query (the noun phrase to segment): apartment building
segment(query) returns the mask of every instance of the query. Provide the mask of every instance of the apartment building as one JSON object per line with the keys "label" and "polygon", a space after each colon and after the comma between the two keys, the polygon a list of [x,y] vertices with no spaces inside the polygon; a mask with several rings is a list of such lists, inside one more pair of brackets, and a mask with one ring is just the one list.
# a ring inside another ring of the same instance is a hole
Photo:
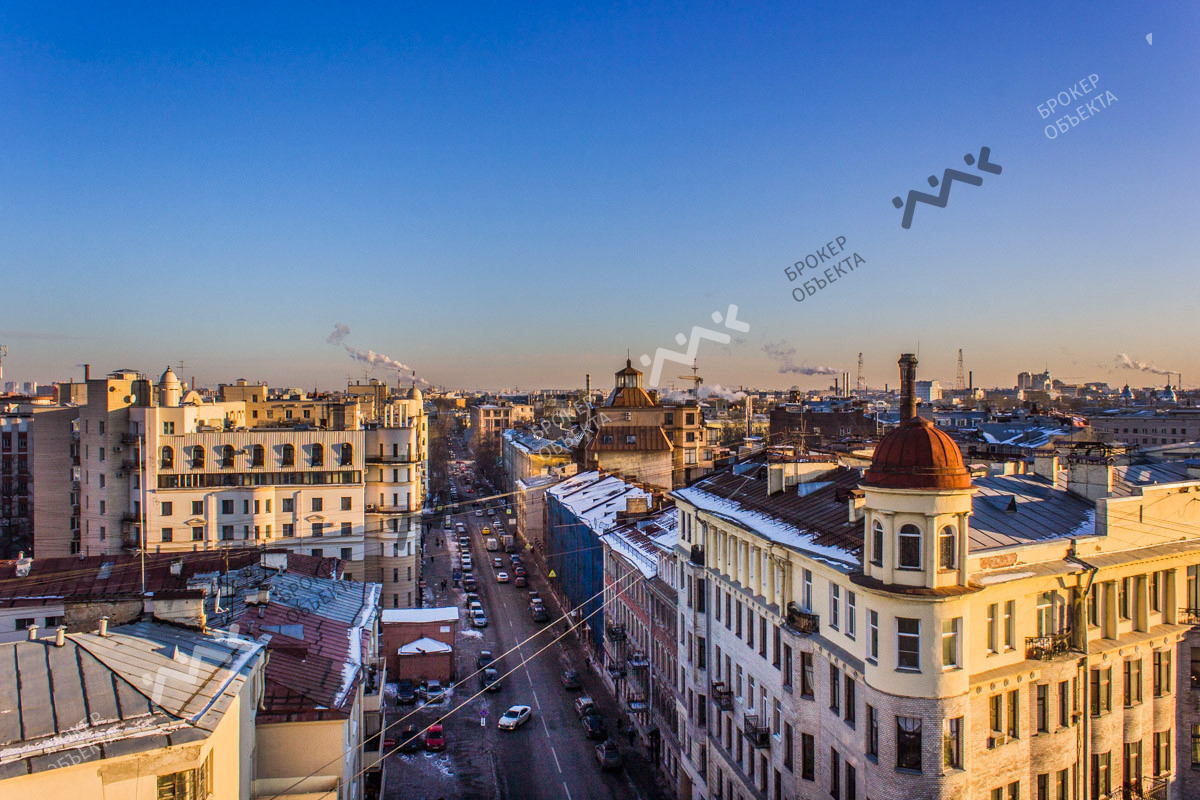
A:
{"label": "apartment building", "polygon": [[485,403],[472,406],[470,410],[469,424],[474,436],[485,438],[498,435],[516,425],[532,423],[534,416],[532,405],[517,403],[507,403],[497,404]]}
{"label": "apartment building", "polygon": [[502,456],[504,464],[505,490],[510,493],[516,490],[516,481],[555,474],[569,474],[561,468],[573,464],[572,452],[561,444],[518,429],[512,429],[502,432]]}
{"label": "apartment building", "polygon": [[1165,410],[1145,409],[1118,409],[1094,414],[1087,421],[1098,434],[1107,434],[1114,441],[1144,447],[1192,442],[1200,439],[1200,409],[1169,409]]}
{"label": "apartment building", "polygon": [[680,511],[681,614],[679,709],[683,727],[681,798],[752,798],[1075,800],[1124,797],[1183,798],[1196,796],[1200,724],[1193,656],[1200,666],[1200,642],[1192,629],[1200,599],[1200,480],[1160,482],[1153,473],[1128,474],[1114,483],[1113,466],[1099,459],[1039,457],[1032,470],[968,471],[952,439],[915,415],[915,357],[902,357],[902,424],[882,439],[866,472],[831,465],[771,461],[709,478],[673,493]]}
{"label": "apartment building", "polygon": [[33,539],[33,473],[32,414],[14,404],[0,409],[0,557],[14,557],[21,551],[32,551]]}

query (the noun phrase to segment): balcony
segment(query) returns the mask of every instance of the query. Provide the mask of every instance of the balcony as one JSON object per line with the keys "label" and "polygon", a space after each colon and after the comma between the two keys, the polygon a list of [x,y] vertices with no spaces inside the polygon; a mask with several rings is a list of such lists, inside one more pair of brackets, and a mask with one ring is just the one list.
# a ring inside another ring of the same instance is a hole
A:
{"label": "balcony", "polygon": [[630,667],[635,670],[645,670],[651,665],[646,655],[640,652],[635,652],[630,655],[628,662]]}
{"label": "balcony", "polygon": [[645,713],[650,709],[646,699],[645,693],[634,691],[628,693],[626,697],[626,703],[628,710],[632,713]]}
{"label": "balcony", "polygon": [[606,633],[607,637],[610,641],[617,642],[625,641],[626,635],[624,624],[610,624],[607,626]]}
{"label": "balcony", "polygon": [[1200,608],[1181,608],[1179,611],[1179,624],[1190,625],[1200,625]]}
{"label": "balcony", "polygon": [[625,677],[627,673],[624,661],[614,660],[607,665],[607,670],[612,678],[615,680],[620,679]]}
{"label": "balcony", "polygon": [[1110,800],[1168,800],[1169,776],[1145,778],[1138,781],[1123,784],[1116,788],[1110,796]]}
{"label": "balcony", "polygon": [[122,445],[135,445],[139,443],[140,437],[136,434],[127,432],[120,435],[120,441]]}
{"label": "balcony", "polygon": [[1050,660],[1065,655],[1071,651],[1071,640],[1072,634],[1069,630],[1065,632],[1033,637],[1026,637],[1026,643],[1027,659]]}
{"label": "balcony", "polygon": [[768,749],[770,745],[770,732],[768,727],[760,722],[758,715],[748,713],[744,715],[744,721],[743,732],[745,736],[751,743],[753,747],[760,749]]}
{"label": "balcony", "polygon": [[722,711],[733,711],[733,691],[721,681],[713,684],[711,691],[714,704]]}
{"label": "balcony", "polygon": [[692,545],[690,552],[690,563],[697,566],[705,567],[705,558],[704,547],[700,545]]}
{"label": "balcony", "polygon": [[131,512],[127,512],[121,515],[121,524],[126,526],[135,524],[139,522],[139,516],[136,514]]}
{"label": "balcony", "polygon": [[122,460],[121,470],[125,472],[130,473],[138,471],[139,466],[138,461],[131,459]]}
{"label": "balcony", "polygon": [[806,636],[819,634],[820,625],[819,615],[801,610],[794,602],[789,602],[787,609],[786,625],[800,635]]}

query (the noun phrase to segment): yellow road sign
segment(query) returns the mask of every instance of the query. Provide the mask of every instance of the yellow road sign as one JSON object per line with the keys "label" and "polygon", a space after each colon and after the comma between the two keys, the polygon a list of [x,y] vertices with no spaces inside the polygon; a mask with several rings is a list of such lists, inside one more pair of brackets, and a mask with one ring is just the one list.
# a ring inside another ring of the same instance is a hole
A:
{"label": "yellow road sign", "polygon": [[551,578],[555,578],[557,577],[556,573],[552,568],[549,573],[548,577]]}

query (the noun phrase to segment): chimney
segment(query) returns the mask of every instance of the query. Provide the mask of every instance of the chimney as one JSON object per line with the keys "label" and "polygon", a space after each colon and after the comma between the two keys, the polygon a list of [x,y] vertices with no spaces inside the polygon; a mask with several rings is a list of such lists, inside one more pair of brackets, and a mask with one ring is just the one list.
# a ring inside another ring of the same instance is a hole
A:
{"label": "chimney", "polygon": [[914,354],[906,353],[901,356],[898,362],[900,367],[901,385],[900,420],[901,424],[913,420],[916,416],[916,405],[915,388],[917,360]]}
{"label": "chimney", "polygon": [[58,625],[55,630],[55,635],[54,646],[62,648],[65,644],[65,635],[66,627],[63,625]]}
{"label": "chimney", "polygon": [[28,634],[28,641],[36,641],[38,637],[38,626],[35,624],[28,626],[27,630]]}
{"label": "chimney", "polygon": [[973,371],[968,371],[968,389],[973,390]]}
{"label": "chimney", "polygon": [[108,625],[109,619],[106,615],[99,619],[99,624],[98,635],[102,637],[108,637]]}
{"label": "chimney", "polygon": [[90,364],[83,364],[84,370],[84,379],[85,383],[90,380]]}

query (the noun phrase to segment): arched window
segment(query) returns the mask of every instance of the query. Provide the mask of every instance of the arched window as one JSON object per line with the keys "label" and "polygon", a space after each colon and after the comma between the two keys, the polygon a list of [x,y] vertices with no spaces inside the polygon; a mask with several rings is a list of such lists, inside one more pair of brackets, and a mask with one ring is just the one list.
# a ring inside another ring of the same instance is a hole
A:
{"label": "arched window", "polygon": [[205,455],[203,446],[197,445],[192,448],[191,468],[196,469],[204,468],[205,464]]}
{"label": "arched window", "polygon": [[168,446],[161,447],[161,469],[173,469],[174,461],[174,451],[172,447]]}
{"label": "arched window", "polygon": [[292,444],[288,443],[283,445],[282,449],[281,464],[285,467],[292,467],[295,463],[295,450]]}
{"label": "arched window", "polygon": [[311,446],[311,466],[324,466],[324,449],[323,445],[316,443]]}
{"label": "arched window", "polygon": [[900,528],[898,539],[898,567],[902,569],[920,569],[922,565],[921,550],[921,530],[916,526],[909,523]]}
{"label": "arched window", "polygon": [[263,445],[259,444],[254,444],[251,449],[251,467],[261,467],[265,466],[265,449]]}
{"label": "arched window", "polygon": [[884,530],[880,521],[876,520],[873,524],[872,530],[871,551],[871,563],[879,567],[883,562],[883,550]]}
{"label": "arched window", "polygon": [[939,536],[938,547],[939,569],[953,569],[957,567],[957,530],[949,525],[942,528]]}
{"label": "arched window", "polygon": [[343,443],[340,448],[340,466],[352,466],[353,462],[353,446],[349,443]]}
{"label": "arched window", "polygon": [[222,468],[230,468],[234,466],[235,460],[235,450],[232,445],[227,444],[222,447],[221,464]]}

